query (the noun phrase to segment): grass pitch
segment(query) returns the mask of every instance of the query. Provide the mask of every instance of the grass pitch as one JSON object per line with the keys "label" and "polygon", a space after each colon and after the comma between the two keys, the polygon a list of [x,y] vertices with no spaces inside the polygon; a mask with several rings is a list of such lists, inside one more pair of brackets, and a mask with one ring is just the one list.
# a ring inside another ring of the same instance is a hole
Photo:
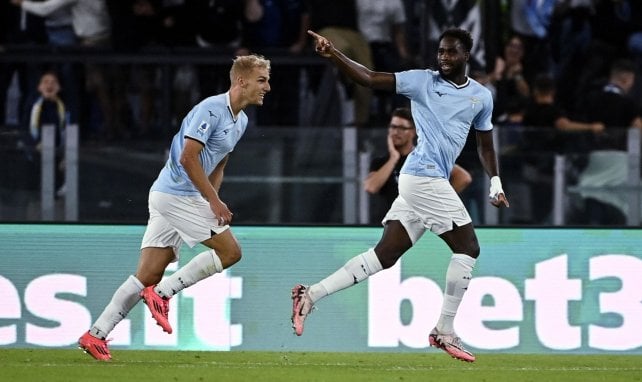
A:
{"label": "grass pitch", "polygon": [[22,382],[41,381],[134,381],[138,382],[191,381],[333,381],[441,381],[493,381],[545,382],[558,381],[642,381],[642,356],[584,355],[543,355],[479,354],[476,362],[471,364],[457,361],[440,352],[412,353],[368,353],[256,352],[134,351],[120,350],[113,352],[114,361],[108,362],[99,362],[78,350],[14,349],[0,349],[0,381],[18,381]]}

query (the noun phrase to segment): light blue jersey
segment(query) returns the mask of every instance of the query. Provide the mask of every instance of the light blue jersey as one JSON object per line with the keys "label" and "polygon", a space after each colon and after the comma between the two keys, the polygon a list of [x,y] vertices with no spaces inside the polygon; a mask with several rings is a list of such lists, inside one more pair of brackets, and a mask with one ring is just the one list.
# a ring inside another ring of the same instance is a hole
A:
{"label": "light blue jersey", "polygon": [[488,131],[493,128],[491,120],[493,108],[492,96],[489,90],[474,80],[468,78],[464,84],[457,85],[443,78],[437,71],[427,70],[412,70],[396,73],[396,92],[411,99],[411,111],[416,127],[418,139],[416,148],[410,153],[400,173],[419,176],[442,177],[448,179],[455,161],[463,149],[471,126],[478,130]]}
{"label": "light blue jersey", "polygon": [[206,174],[210,175],[215,168],[226,155],[231,152],[246,130],[248,119],[245,113],[241,111],[235,120],[230,106],[229,93],[223,93],[203,100],[192,109],[183,120],[180,130],[173,138],[168,160],[151,188],[151,191],[158,191],[176,195],[199,195],[200,193],[194,186],[180,162],[180,157],[184,147],[185,139],[193,139],[202,143],[204,147],[199,156],[201,164]]}

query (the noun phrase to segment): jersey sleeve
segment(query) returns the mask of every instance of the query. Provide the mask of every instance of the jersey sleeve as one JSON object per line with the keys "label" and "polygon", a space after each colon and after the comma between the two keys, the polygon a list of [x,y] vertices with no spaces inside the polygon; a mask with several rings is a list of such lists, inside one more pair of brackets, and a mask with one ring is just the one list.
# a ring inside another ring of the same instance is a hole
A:
{"label": "jersey sleeve", "polygon": [[395,73],[396,87],[396,93],[407,97],[411,99],[416,98],[424,85],[431,82],[426,80],[426,71],[422,70],[418,70],[414,70],[404,71]]}
{"label": "jersey sleeve", "polygon": [[488,131],[492,130],[493,126],[491,118],[493,113],[493,102],[492,97],[490,93],[487,89],[483,89],[485,90],[482,97],[481,101],[482,105],[482,109],[475,117],[473,121],[473,125],[476,130],[484,131]]}
{"label": "jersey sleeve", "polygon": [[217,125],[220,120],[220,116],[214,111],[209,110],[201,104],[198,107],[191,119],[184,133],[184,136],[199,141],[204,145],[215,130]]}

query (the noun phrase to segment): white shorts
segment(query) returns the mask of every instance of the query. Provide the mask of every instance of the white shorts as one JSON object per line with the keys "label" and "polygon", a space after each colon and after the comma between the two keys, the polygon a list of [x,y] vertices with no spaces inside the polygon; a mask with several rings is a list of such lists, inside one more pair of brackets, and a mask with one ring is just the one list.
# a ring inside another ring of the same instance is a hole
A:
{"label": "white shorts", "polygon": [[471,218],[461,200],[447,179],[435,177],[420,177],[401,173],[399,177],[399,195],[395,200],[382,222],[383,224],[391,220],[398,220],[405,228],[413,244],[428,230],[438,235],[452,230],[454,222],[457,226],[462,226],[472,222]]}
{"label": "white shorts", "polygon": [[170,247],[174,249],[175,257],[174,261],[178,260],[180,245],[184,242],[191,247],[212,237],[213,232],[217,234],[229,229],[229,225],[220,226],[208,203],[202,196],[179,196],[156,191],[151,191],[148,198],[149,218],[145,233],[142,240],[141,249],[149,247]]}

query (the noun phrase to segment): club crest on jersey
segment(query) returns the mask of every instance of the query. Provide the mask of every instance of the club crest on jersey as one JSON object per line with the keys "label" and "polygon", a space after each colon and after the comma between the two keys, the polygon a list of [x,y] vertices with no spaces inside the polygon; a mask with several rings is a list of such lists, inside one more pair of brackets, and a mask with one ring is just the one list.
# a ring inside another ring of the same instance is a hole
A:
{"label": "club crest on jersey", "polygon": [[203,121],[199,124],[198,131],[201,134],[205,134],[209,128],[211,126],[205,121]]}
{"label": "club crest on jersey", "polygon": [[480,103],[481,103],[481,99],[480,99],[476,97],[472,97],[470,98],[471,104],[472,109],[475,109],[476,105]]}

